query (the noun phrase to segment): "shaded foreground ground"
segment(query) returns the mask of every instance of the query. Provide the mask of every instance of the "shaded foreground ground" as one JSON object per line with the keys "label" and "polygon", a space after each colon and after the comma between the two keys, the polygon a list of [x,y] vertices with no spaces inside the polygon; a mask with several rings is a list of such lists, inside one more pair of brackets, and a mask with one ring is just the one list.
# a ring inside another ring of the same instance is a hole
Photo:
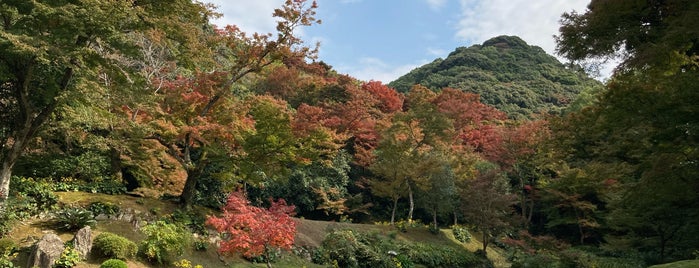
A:
{"label": "shaded foreground ground", "polygon": [[[458,243],[449,229],[443,229],[440,234],[435,235],[429,232],[427,228],[411,228],[406,232],[397,232],[394,227],[383,225],[345,223],[296,219],[297,225],[296,245],[319,247],[328,231],[340,229],[351,229],[362,232],[377,232],[383,235],[394,234],[396,239],[408,242],[417,242],[437,244],[453,243],[462,245],[467,249],[473,252],[482,247],[477,238],[479,234],[473,233],[473,239],[468,243]],[[146,198],[120,195],[119,196],[78,192],[64,192],[58,193],[61,205],[74,206],[84,206],[97,201],[106,202],[119,205],[122,211],[128,211],[147,220],[153,220],[171,213],[178,208],[177,203]],[[52,228],[50,217],[44,217],[18,223],[9,236],[23,249],[16,262],[21,268],[26,265],[29,247],[46,233],[56,233],[65,241],[72,239],[74,233],[64,233],[58,232]],[[200,264],[207,268],[216,267],[262,267],[266,265],[250,263],[239,257],[230,257],[222,258],[217,254],[215,246],[211,245],[206,251],[196,251],[189,248],[179,259],[188,259],[194,264]],[[123,220],[99,220],[94,229],[94,235],[104,232],[116,233],[134,241],[140,241],[144,237],[135,227],[136,223],[132,221],[127,221]],[[322,267],[290,254],[281,261],[274,267]],[[496,249],[488,248],[488,256],[498,268],[510,266],[502,252]],[[91,258],[74,267],[81,268],[97,268],[104,259]],[[168,265],[159,266],[133,260],[128,262],[128,268],[172,267]]]}

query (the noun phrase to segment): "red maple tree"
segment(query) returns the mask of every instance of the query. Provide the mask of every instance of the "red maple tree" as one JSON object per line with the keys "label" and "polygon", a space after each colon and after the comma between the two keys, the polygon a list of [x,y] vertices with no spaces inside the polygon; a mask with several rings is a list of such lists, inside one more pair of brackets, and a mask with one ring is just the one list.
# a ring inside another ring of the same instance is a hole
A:
{"label": "red maple tree", "polygon": [[207,225],[211,226],[223,235],[224,239],[220,244],[218,251],[222,254],[242,253],[246,257],[252,257],[263,256],[267,262],[267,267],[271,267],[269,254],[276,249],[291,250],[296,232],[296,223],[291,217],[294,213],[295,206],[286,204],[285,200],[272,201],[269,209],[252,206],[241,191],[230,193],[226,205],[222,208],[223,212],[221,217],[210,216],[207,220]]}

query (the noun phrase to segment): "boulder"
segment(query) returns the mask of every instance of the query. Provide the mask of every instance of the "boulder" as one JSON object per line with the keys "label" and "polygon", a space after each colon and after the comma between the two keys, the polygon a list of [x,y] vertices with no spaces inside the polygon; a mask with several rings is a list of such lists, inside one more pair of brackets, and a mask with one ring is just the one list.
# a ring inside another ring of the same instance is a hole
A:
{"label": "boulder", "polygon": [[55,262],[55,261],[59,259],[61,255],[64,250],[64,244],[62,240],[55,234],[46,234],[36,243],[32,252],[29,257],[27,267],[51,268]]}
{"label": "boulder", "polygon": [[80,254],[81,258],[86,259],[90,252],[92,247],[93,239],[90,226],[85,226],[76,233],[72,241],[75,250]]}

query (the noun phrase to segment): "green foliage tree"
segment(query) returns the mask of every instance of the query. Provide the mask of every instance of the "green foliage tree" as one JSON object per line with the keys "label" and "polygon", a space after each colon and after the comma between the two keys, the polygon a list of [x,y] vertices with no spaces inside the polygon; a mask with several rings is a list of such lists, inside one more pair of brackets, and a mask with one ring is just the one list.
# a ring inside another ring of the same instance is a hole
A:
{"label": "green foliage tree", "polygon": [[458,189],[456,186],[456,178],[449,164],[446,162],[440,165],[442,170],[433,173],[429,175],[427,188],[421,191],[418,200],[419,205],[430,212],[432,217],[432,224],[433,228],[437,228],[438,224],[438,217],[443,216],[448,216],[453,213],[457,205],[458,199]]}
{"label": "green foliage tree", "polygon": [[8,193],[12,168],[30,141],[58,107],[64,105],[66,98],[78,89],[91,86],[89,81],[97,76],[98,70],[121,70],[113,73],[129,73],[104,52],[114,51],[127,55],[131,54],[134,45],[125,38],[130,33],[161,27],[165,17],[172,22],[196,18],[204,21],[211,14],[204,5],[187,1],[173,1],[158,3],[131,1],[106,2],[102,1],[83,1],[79,2],[63,1],[5,1],[0,6],[0,15],[3,19],[0,34],[0,78],[3,82],[0,88],[2,123],[0,127],[0,138],[2,165],[0,172],[0,200],[5,200]]}
{"label": "green foliage tree", "polygon": [[482,233],[482,249],[485,253],[488,245],[492,242],[494,238],[507,230],[511,225],[511,215],[512,206],[515,201],[515,197],[510,192],[509,186],[503,175],[491,163],[485,163],[480,166],[478,176],[466,182],[467,185],[462,187],[461,194],[464,198],[462,198],[461,209],[466,221]]}
{"label": "green foliage tree", "polygon": [[[428,179],[431,174],[438,172],[440,163],[435,156],[438,134],[442,134],[439,130],[449,125],[430,125],[436,122],[447,124],[449,121],[440,116],[430,117],[429,121],[414,117],[410,112],[395,115],[393,124],[382,134],[382,138],[375,152],[376,160],[369,168],[378,178],[371,182],[372,190],[377,195],[391,198],[393,202],[392,216],[391,224],[395,219],[395,211],[398,199],[407,193],[409,203],[408,220],[412,220],[415,203],[414,194],[416,190],[415,187],[428,188]],[[427,112],[420,115],[426,116]],[[420,108],[414,108],[416,112]]]}
{"label": "green foliage tree", "polygon": [[[340,216],[352,212],[352,208],[348,207],[345,203],[351,197],[348,191],[350,180],[349,175],[351,156],[344,151],[339,151],[331,160],[316,160],[307,165],[296,167],[289,175],[288,179],[266,183],[264,189],[260,189],[261,193],[258,199],[265,200],[274,196],[287,200],[295,205],[299,215],[309,219],[332,219],[339,220]],[[251,200],[257,197],[250,195]]]}
{"label": "green foliage tree", "polygon": [[690,258],[691,243],[696,243],[698,194],[686,190],[699,187],[696,181],[699,159],[696,131],[699,127],[696,102],[699,98],[697,86],[699,78],[697,29],[692,22],[699,11],[699,4],[693,1],[673,1],[639,1],[632,4],[627,1],[593,1],[585,13],[568,13],[563,16],[561,34],[557,39],[559,53],[574,61],[580,61],[610,58],[621,55],[621,63],[597,103],[563,119],[567,121],[557,131],[559,145],[557,149],[572,167],[603,166],[612,173],[617,184],[618,192],[608,206],[607,219],[614,232],[608,236],[607,242],[622,250],[639,249],[649,263],[664,262],[668,260]]}
{"label": "green foliage tree", "polygon": [[572,12],[563,14],[561,21],[560,34],[557,38],[557,53],[569,59],[575,61],[621,57],[622,62],[616,71],[625,72],[636,70],[660,75],[669,70],[679,71],[684,68],[695,69],[699,61],[696,56],[699,52],[698,30],[693,22],[698,13],[699,5],[696,1],[687,0],[655,1],[642,1],[631,3],[627,1],[615,0],[617,1],[592,1],[585,13]]}

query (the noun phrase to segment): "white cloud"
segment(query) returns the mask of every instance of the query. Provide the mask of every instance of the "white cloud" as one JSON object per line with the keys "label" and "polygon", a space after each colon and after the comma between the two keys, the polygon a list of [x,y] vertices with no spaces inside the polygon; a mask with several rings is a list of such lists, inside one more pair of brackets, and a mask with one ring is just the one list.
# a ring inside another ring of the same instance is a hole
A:
{"label": "white cloud", "polygon": [[500,35],[517,35],[531,45],[541,46],[546,52],[553,54],[555,47],[554,35],[558,33],[559,21],[562,13],[573,11],[584,12],[589,0],[492,0],[487,1],[473,0],[461,0],[462,15],[458,25],[457,38],[474,43],[481,43],[490,38]]}
{"label": "white cloud", "polygon": [[213,23],[222,27],[229,24],[239,26],[244,32],[252,34],[253,32],[264,33],[274,32],[276,27],[276,19],[272,15],[275,9],[281,7],[285,1],[281,0],[266,0],[244,1],[216,0],[204,0],[202,1],[212,3],[218,6],[217,12],[224,14],[222,18],[214,20]]}
{"label": "white cloud", "polygon": [[427,3],[430,8],[431,9],[435,11],[439,10],[440,9],[446,4],[446,0],[426,0]]}
{"label": "white cloud", "polygon": [[395,66],[390,65],[377,58],[369,57],[359,58],[358,63],[354,63],[350,66],[336,66],[335,69],[342,73],[346,73],[361,80],[366,81],[373,80],[380,81],[384,83],[388,83],[416,68],[427,63],[427,60],[410,64]]}

